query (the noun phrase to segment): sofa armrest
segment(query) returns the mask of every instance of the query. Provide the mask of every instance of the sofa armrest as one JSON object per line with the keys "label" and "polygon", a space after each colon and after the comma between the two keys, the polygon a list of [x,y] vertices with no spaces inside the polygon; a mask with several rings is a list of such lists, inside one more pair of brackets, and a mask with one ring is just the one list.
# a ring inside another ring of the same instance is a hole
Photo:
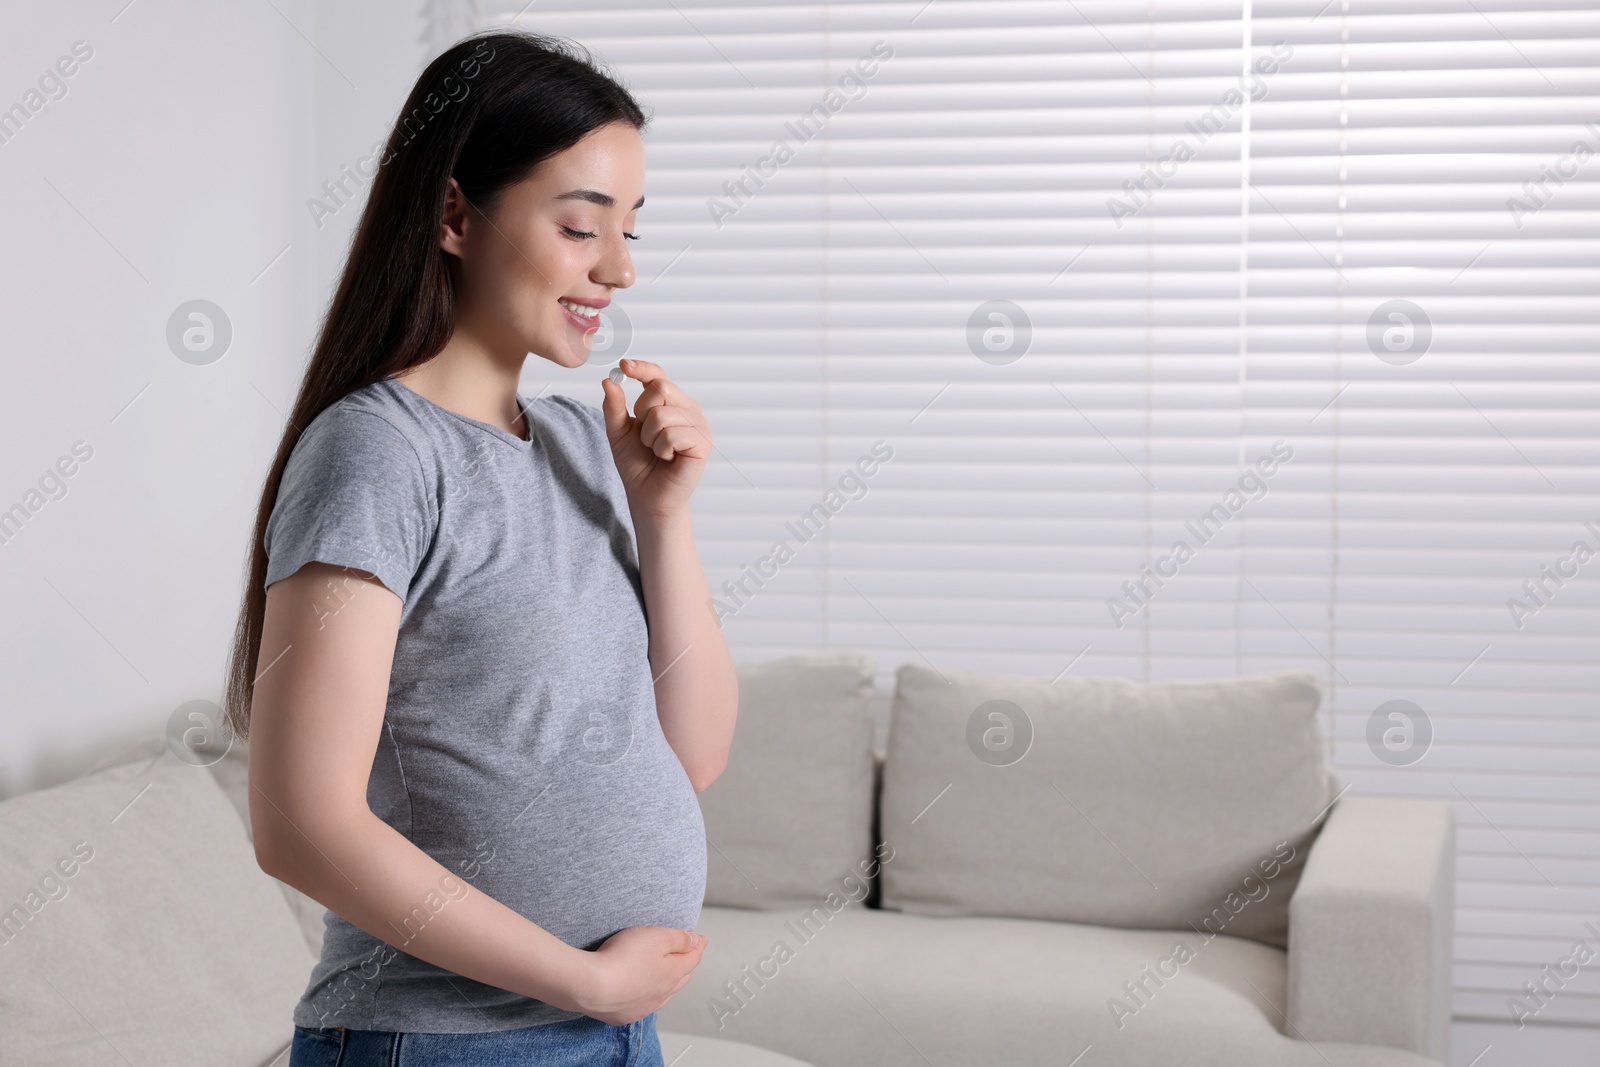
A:
{"label": "sofa armrest", "polygon": [[1350,796],[1337,801],[1311,850],[1290,904],[1288,952],[1288,1014],[1293,1036],[1313,1042],[1321,1040],[1391,1046],[1442,1061],[1448,1059],[1455,868],[1455,829],[1452,811],[1444,802]]}

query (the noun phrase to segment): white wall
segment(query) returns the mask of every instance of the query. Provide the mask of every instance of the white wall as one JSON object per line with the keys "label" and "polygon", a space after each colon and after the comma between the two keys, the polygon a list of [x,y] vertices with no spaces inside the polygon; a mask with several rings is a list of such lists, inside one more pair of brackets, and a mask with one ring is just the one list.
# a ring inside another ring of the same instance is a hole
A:
{"label": "white wall", "polygon": [[[410,8],[379,0],[343,0],[316,4],[317,43],[338,65],[338,70],[320,61],[315,70],[314,173],[302,195],[295,230],[315,251],[317,316],[334,289],[365,194],[364,186],[358,194],[362,199],[341,207],[318,228],[305,202],[315,195],[328,202],[321,185],[337,177],[343,165],[354,171],[362,157],[370,154],[374,142],[385,137],[417,75],[433,55],[423,41],[423,21]],[[284,381],[286,390],[297,386],[303,358]],[[358,89],[352,90],[345,77],[355,82]]]}
{"label": "white wall", "polygon": [[1456,1020],[1452,1027],[1450,1067],[1591,1067],[1600,1061],[1600,1028],[1541,1024],[1529,1024],[1520,1029],[1509,1023],[1495,1023],[1473,1020]]}
{"label": "white wall", "polygon": [[[179,703],[219,699],[256,501],[355,212],[345,210],[319,232],[304,204],[321,182],[368,145],[397,107],[421,55],[417,19],[373,2],[318,5],[302,0],[243,5],[102,0],[86,5],[8,5],[0,48],[0,108],[18,101],[79,40],[94,51],[66,83],[67,94],[44,105],[0,149],[0,190],[8,254],[1,261],[0,510],[31,502],[38,508],[0,548],[0,797],[69,779],[120,742],[160,732]],[[166,339],[168,318],[180,304],[198,297],[217,303],[232,324],[232,344],[216,362],[196,366],[176,358]],[[52,499],[29,495],[47,470],[81,440],[92,452]]]}

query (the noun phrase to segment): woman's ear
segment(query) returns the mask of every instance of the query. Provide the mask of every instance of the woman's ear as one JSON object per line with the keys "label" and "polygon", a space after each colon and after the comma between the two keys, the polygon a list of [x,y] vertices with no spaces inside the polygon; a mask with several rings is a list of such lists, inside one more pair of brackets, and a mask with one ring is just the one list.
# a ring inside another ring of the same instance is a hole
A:
{"label": "woman's ear", "polygon": [[451,177],[447,179],[440,233],[440,245],[441,249],[459,258],[463,256],[466,231],[472,209],[455,178]]}

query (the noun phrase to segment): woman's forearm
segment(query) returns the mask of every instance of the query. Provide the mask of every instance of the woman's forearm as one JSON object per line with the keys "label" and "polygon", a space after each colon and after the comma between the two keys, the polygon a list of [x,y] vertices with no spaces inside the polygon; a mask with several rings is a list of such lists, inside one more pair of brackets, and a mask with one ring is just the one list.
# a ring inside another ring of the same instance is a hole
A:
{"label": "woman's forearm", "polygon": [[[301,829],[289,824],[285,811],[252,792],[252,820],[258,835],[258,856],[267,872],[311,897],[357,927],[412,956],[471,979],[534,998],[563,1009],[580,1011],[594,996],[595,955],[572,946],[459,878],[369,811],[311,821],[304,812],[295,812]],[[376,981],[378,964],[391,957],[387,952],[339,981],[339,989],[351,983]],[[329,1017],[345,998],[334,995],[322,1010]]]}
{"label": "woman's forearm", "polygon": [[696,791],[702,791],[722,772],[731,743],[738,705],[737,680],[729,650],[711,604],[710,592],[694,541],[690,514],[685,510],[670,517],[634,516],[641,575],[650,631],[649,650],[658,714],[665,736],[684,767]]}

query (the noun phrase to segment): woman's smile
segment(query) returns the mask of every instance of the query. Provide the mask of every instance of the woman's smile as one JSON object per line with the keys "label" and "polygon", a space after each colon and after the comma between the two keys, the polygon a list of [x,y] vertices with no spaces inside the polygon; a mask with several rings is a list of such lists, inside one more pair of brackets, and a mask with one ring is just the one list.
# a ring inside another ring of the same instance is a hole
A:
{"label": "woman's smile", "polygon": [[610,301],[598,300],[577,300],[563,297],[558,302],[568,322],[576,329],[586,334],[596,331],[600,326],[599,311]]}

